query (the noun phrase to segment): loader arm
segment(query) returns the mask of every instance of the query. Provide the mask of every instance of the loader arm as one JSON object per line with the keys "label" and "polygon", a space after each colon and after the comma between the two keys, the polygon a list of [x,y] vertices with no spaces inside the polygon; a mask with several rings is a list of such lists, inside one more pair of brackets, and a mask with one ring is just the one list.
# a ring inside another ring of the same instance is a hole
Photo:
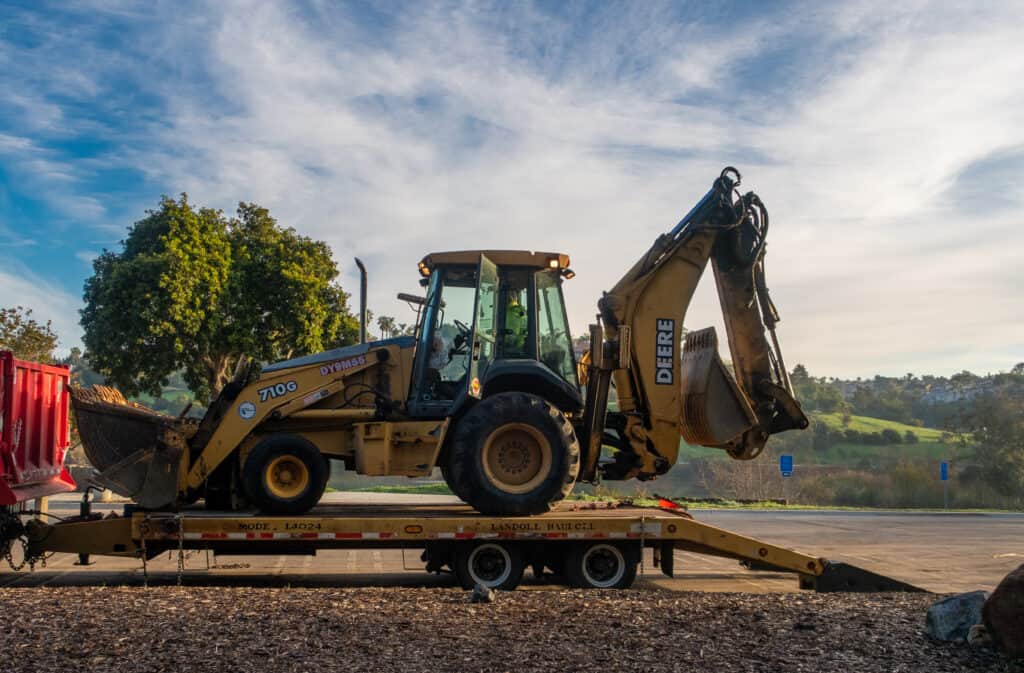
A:
{"label": "loader arm", "polygon": [[[614,479],[651,478],[667,471],[677,460],[680,435],[688,442],[725,449],[734,458],[749,459],[759,454],[770,434],[807,425],[807,420],[794,398],[773,330],[778,319],[764,280],[764,257],[767,213],[755,193],[738,196],[739,172],[725,168],[706,195],[672,230],[658,237],[654,244],[599,302],[599,323],[591,328],[591,361],[582,431],[584,453],[581,479],[596,479],[602,443],[618,449],[613,462],[601,467],[602,476]],[[735,378],[719,359],[714,328],[689,333],[681,346],[683,323],[689,303],[710,259],[725,320]],[[618,398],[618,411],[607,412],[608,390],[613,382]]]}

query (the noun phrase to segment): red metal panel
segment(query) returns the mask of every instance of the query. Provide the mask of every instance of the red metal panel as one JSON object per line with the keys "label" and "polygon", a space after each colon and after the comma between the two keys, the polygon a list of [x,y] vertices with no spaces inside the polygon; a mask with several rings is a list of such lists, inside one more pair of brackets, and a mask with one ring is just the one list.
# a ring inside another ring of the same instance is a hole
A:
{"label": "red metal panel", "polygon": [[75,484],[63,464],[69,441],[69,368],[17,360],[6,350],[0,353],[0,506],[13,505],[33,498],[74,490]]}

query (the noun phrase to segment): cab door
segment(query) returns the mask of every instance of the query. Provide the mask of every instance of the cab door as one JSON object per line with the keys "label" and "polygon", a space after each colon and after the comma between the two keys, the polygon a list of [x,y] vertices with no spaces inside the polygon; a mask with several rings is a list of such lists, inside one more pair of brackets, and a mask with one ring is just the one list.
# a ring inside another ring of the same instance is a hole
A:
{"label": "cab door", "polygon": [[490,364],[494,360],[497,341],[498,274],[496,265],[484,255],[481,254],[477,276],[478,281],[474,305],[474,317],[471,344],[471,355],[468,377],[468,395],[480,399],[482,392],[482,381]]}

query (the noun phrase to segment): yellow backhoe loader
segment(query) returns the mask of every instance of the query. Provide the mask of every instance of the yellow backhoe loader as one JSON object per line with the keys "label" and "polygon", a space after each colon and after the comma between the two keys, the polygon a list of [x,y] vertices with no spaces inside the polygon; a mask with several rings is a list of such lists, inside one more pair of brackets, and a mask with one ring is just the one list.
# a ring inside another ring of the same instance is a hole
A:
{"label": "yellow backhoe loader", "polygon": [[[740,173],[727,167],[696,206],[670,231],[660,236],[643,256],[599,302],[599,322],[591,327],[585,391],[579,383],[561,285],[574,275],[565,254],[517,251],[471,251],[430,253],[418,265],[427,296],[399,295],[418,306],[416,335],[381,340],[363,343],[256,368],[243,363],[200,421],[165,416],[128,403],[112,388],[72,391],[85,452],[100,472],[97,481],[147,508],[175,508],[204,498],[210,509],[254,507],[269,513],[303,513],[317,503],[326,487],[331,459],[363,475],[429,476],[438,465],[452,491],[483,514],[528,515],[547,511],[581,480],[655,478],[675,465],[681,437],[690,443],[721,448],[736,460],[756,457],[771,434],[808,425],[788,380],[774,331],[778,317],[763,278],[768,214],[756,194],[739,194]],[[725,319],[734,375],[720,361],[714,328],[682,334],[687,306],[710,259]],[[608,397],[614,385],[618,408],[609,411]],[[365,270],[361,313],[365,318]]]}

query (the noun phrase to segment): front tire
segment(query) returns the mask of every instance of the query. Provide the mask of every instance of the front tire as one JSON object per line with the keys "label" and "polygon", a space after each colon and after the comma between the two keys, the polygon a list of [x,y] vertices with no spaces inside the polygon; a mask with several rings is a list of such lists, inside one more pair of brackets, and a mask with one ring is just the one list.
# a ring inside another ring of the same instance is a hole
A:
{"label": "front tire", "polygon": [[272,435],[259,443],[247,457],[243,470],[243,484],[248,498],[263,512],[277,514],[303,514],[316,505],[324,493],[329,475],[329,467],[327,460],[311,442],[299,436],[287,434]]}
{"label": "front tire", "polygon": [[481,513],[491,515],[532,515],[546,512],[571,492],[580,467],[580,448],[571,424],[559,409],[538,396],[520,392],[507,392],[485,398],[457,422],[445,472],[449,485],[456,494]]}

